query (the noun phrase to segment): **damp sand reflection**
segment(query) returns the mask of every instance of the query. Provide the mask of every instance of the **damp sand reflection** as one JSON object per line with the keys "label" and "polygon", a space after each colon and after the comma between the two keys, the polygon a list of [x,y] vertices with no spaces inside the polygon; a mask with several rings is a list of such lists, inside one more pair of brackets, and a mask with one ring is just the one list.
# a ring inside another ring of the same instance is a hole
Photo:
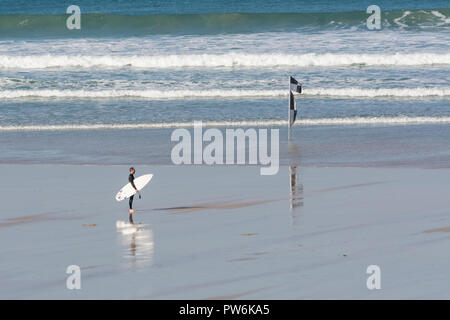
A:
{"label": "damp sand reflection", "polygon": [[130,219],[130,222],[118,221],[116,223],[117,230],[120,236],[121,254],[124,261],[124,265],[135,268],[139,268],[151,266],[153,261],[154,246],[153,233],[149,226],[140,223],[136,224]]}

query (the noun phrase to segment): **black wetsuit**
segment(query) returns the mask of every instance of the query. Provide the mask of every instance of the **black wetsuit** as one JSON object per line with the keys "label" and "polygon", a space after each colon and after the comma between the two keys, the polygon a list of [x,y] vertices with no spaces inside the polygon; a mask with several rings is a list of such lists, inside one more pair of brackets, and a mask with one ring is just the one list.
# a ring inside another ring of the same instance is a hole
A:
{"label": "black wetsuit", "polygon": [[[132,174],[130,174],[128,180],[131,184],[134,189],[137,190],[137,189],[134,183],[134,175]],[[129,208],[132,209],[133,199],[134,201],[134,195],[129,198]]]}

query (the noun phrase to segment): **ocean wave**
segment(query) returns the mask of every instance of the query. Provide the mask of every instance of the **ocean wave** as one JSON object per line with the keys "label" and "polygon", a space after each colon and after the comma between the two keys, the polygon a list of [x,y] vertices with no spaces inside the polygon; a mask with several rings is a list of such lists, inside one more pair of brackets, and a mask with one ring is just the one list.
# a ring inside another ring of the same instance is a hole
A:
{"label": "ocean wave", "polygon": [[36,98],[61,98],[59,99],[82,98],[88,99],[97,98],[101,99],[120,98],[141,98],[158,100],[171,99],[200,98],[246,98],[244,97],[260,98],[275,97],[288,95],[286,90],[241,90],[237,89],[223,90],[178,90],[174,89],[169,91],[157,90],[104,90],[98,91],[76,90],[6,90],[0,91],[0,99]]}
{"label": "ocean wave", "polygon": [[286,54],[276,53],[262,54],[229,53],[225,54],[195,54],[144,56],[121,56],[105,55],[101,56],[79,55],[32,55],[16,56],[0,55],[0,69],[35,69],[58,68],[144,68],[153,69],[184,68],[188,67],[195,68],[262,68],[285,67],[307,67],[311,66],[326,67],[359,65],[370,66],[410,66],[433,65],[450,65],[450,53],[406,53],[384,54],[336,54],[332,53],[322,54],[311,53],[301,54]]}
{"label": "ocean wave", "polygon": [[[247,98],[258,99],[284,97],[288,95],[287,90],[248,90],[232,89],[210,90],[179,90],[175,89],[169,91],[157,90],[104,90],[98,91],[76,90],[6,90],[0,91],[0,99],[23,99],[34,98],[47,99],[51,98],[64,99],[94,99],[137,98],[153,100],[199,99],[214,99],[218,98],[231,99]],[[302,95],[306,97],[331,97],[354,98],[366,98],[387,97],[410,98],[443,97],[450,97],[450,88],[386,88],[374,89],[352,88],[305,88]]]}
{"label": "ocean wave", "polygon": [[[294,126],[328,126],[361,125],[402,125],[425,124],[450,124],[450,117],[411,117],[400,116],[396,117],[356,117],[334,118],[298,119]],[[145,129],[160,129],[183,128],[192,128],[195,122],[169,122],[167,123],[153,123],[131,124],[74,124],[52,125],[34,125],[0,126],[0,132],[27,131],[72,131],[95,130],[122,130]],[[261,120],[257,121],[248,120],[244,121],[206,121],[202,122],[202,127],[279,127],[287,125],[287,121],[281,120]]]}
{"label": "ocean wave", "polygon": [[319,96],[342,97],[358,97],[365,98],[386,97],[413,98],[436,97],[450,97],[450,88],[429,88],[418,87],[414,88],[385,88],[373,89],[351,88],[328,88],[306,89],[304,92],[306,96]]}
{"label": "ocean wave", "polygon": [[[171,34],[199,34],[259,32],[285,30],[306,27],[317,27],[331,29],[359,26],[365,28],[368,15],[365,11],[354,11],[350,12],[320,13],[226,13],[130,15],[87,13],[82,13],[82,29],[75,32],[67,29],[65,23],[68,15],[50,15],[24,14],[0,15],[0,33],[1,37],[36,35],[49,36],[99,36],[123,34],[128,35]],[[383,10],[382,15],[382,28],[388,28],[441,27],[450,25],[450,9],[446,8],[439,9],[419,10]]]}

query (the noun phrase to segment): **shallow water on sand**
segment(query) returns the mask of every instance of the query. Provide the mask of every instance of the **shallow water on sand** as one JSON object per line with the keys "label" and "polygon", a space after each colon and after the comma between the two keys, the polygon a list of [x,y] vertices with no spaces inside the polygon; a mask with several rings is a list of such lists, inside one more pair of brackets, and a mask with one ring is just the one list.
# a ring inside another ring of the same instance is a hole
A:
{"label": "shallow water on sand", "polygon": [[[0,253],[5,258],[0,267],[0,298],[66,298],[70,299],[95,298],[263,298],[448,298],[446,275],[449,267],[447,230],[449,225],[448,169],[298,168],[282,167],[276,176],[261,176],[257,167],[203,167],[137,166],[138,174],[152,172],[156,178],[142,191],[143,199],[135,201],[134,226],[127,224],[127,204],[114,201],[114,195],[127,179],[127,166],[98,166],[0,165],[0,172],[5,179],[0,185],[0,192],[7,198],[0,223]],[[372,264],[380,265],[383,273],[382,290],[366,290],[366,267]],[[70,264],[81,267],[81,290],[66,290],[66,269]],[[34,183],[25,185],[21,183],[25,178]]]}
{"label": "shallow water on sand", "polygon": [[[448,146],[450,139],[450,124],[433,124],[431,125],[371,125],[357,126],[353,125],[307,126],[295,126],[291,131],[291,141],[288,140],[286,127],[268,127],[270,137],[270,129],[279,129],[280,165],[317,166],[364,166],[393,167],[404,166],[425,168],[450,167],[450,150]],[[44,131],[40,132],[17,131],[5,132],[0,135],[0,163],[43,163],[66,164],[90,164],[105,165],[109,164],[144,165],[172,165],[171,150],[178,142],[171,142],[171,135],[174,129],[129,129],[127,130],[86,130],[51,132]],[[204,142],[203,147],[207,146],[210,142]],[[193,138],[193,128],[189,128]],[[227,149],[224,143],[224,156]],[[249,143],[245,146],[248,153]],[[224,137],[225,128],[221,128]],[[262,129],[255,126],[256,130]]]}

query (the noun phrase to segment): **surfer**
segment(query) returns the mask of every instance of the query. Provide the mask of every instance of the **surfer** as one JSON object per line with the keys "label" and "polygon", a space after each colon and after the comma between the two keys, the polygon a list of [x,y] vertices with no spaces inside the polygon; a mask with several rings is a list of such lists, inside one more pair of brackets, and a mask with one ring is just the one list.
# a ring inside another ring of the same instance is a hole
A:
{"label": "surfer", "polygon": [[[129,171],[130,171],[130,174],[128,180],[132,187],[135,189],[136,193],[140,192],[139,191],[136,187],[134,183],[134,178],[135,170],[132,166]],[[132,208],[134,197],[134,195],[132,195],[129,199],[129,208],[130,218],[131,220],[131,215],[135,212],[137,212]]]}

